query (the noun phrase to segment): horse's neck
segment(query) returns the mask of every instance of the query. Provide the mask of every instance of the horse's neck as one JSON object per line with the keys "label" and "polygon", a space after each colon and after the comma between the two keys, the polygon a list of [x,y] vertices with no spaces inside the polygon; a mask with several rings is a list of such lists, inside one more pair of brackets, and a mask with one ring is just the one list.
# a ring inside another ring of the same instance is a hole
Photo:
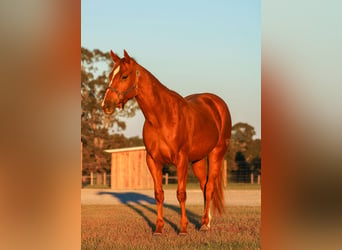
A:
{"label": "horse's neck", "polygon": [[183,98],[174,92],[169,90],[156,78],[152,74],[142,67],[141,68],[141,74],[140,79],[138,83],[138,95],[135,97],[147,121],[154,126],[162,126],[162,123],[167,121],[171,103],[172,100],[177,101],[176,99],[182,100]]}

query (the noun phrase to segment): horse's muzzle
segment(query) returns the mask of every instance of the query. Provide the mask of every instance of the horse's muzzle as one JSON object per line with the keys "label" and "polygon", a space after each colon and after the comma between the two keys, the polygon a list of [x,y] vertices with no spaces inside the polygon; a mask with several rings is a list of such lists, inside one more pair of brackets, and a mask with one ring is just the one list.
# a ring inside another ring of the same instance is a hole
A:
{"label": "horse's muzzle", "polygon": [[115,103],[106,102],[102,105],[102,109],[106,115],[110,115],[114,113],[115,109],[115,105],[116,107]]}

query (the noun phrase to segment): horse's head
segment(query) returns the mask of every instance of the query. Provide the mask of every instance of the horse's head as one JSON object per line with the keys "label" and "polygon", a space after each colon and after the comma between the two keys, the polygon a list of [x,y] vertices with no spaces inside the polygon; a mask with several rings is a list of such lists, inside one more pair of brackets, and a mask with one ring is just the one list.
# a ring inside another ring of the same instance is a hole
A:
{"label": "horse's head", "polygon": [[111,56],[114,62],[114,66],[109,76],[109,87],[107,87],[102,103],[102,107],[103,111],[107,114],[112,114],[117,106],[123,108],[126,102],[131,99],[137,95],[137,86],[140,74],[140,72],[137,68],[137,64],[134,59],[130,57],[124,49],[124,58],[121,58],[111,51]]}

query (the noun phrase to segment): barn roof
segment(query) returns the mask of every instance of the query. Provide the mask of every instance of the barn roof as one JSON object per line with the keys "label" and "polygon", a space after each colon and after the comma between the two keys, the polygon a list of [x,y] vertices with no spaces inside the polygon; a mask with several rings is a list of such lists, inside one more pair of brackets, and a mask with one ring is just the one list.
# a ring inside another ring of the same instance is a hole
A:
{"label": "barn roof", "polygon": [[110,149],[104,150],[105,152],[110,153],[126,152],[134,151],[138,150],[142,150],[145,149],[145,146],[141,146],[137,147],[130,147],[124,148],[114,149]]}

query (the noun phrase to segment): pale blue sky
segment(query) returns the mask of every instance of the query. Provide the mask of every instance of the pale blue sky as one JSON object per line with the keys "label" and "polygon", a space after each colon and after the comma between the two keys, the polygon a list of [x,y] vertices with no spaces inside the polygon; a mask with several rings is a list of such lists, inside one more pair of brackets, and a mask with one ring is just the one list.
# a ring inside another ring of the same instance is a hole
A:
{"label": "pale blue sky", "polygon": [[[98,48],[104,51],[112,50],[122,57],[124,49],[142,65],[158,78],[163,84],[184,96],[192,93],[205,92],[212,92],[222,97],[228,105],[231,113],[233,124],[240,122],[247,122],[255,128],[257,138],[261,138],[261,6],[259,0],[193,1],[182,1],[178,0],[168,1],[116,1],[104,0],[100,1],[82,0],[81,5],[81,45],[88,49]],[[138,114],[136,118],[129,119],[126,133],[131,136],[136,135],[140,136],[143,123],[142,115]]]}

